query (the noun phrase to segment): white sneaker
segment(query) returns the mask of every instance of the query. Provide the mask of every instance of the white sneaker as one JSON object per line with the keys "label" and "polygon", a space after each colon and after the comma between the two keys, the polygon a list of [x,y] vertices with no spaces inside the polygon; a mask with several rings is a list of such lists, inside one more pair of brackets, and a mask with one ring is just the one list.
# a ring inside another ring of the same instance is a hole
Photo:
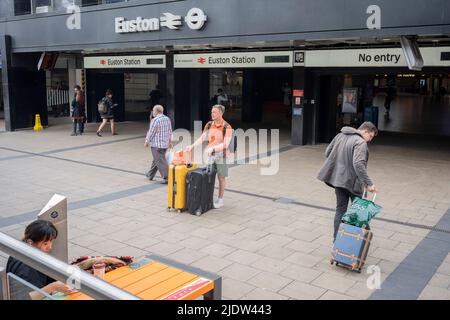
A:
{"label": "white sneaker", "polygon": [[213,205],[215,209],[218,209],[224,206],[224,202],[223,199],[219,198],[216,201],[215,200]]}

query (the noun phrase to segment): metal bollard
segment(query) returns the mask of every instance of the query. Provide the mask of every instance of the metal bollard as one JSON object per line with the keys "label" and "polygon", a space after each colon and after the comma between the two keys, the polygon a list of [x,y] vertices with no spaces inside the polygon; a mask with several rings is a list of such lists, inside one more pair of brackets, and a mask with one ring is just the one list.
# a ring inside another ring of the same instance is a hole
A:
{"label": "metal bollard", "polygon": [[52,250],[50,254],[56,258],[66,263],[68,262],[68,238],[67,215],[67,198],[61,195],[55,194],[41,211],[38,215],[38,220],[46,220],[52,222],[55,226],[58,231],[58,237],[53,241],[53,245]]}

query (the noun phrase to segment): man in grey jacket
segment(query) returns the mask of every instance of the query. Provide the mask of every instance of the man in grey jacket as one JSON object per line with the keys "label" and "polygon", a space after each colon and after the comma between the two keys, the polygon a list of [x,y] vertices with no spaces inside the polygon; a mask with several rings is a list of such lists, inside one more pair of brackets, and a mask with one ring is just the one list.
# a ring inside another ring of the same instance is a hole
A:
{"label": "man in grey jacket", "polygon": [[378,133],[376,126],[370,122],[365,122],[357,129],[350,127],[343,127],[340,132],[332,141],[326,149],[326,160],[318,175],[318,179],[324,182],[329,186],[335,188],[335,192],[337,201],[334,225],[334,238],[335,240],[342,217],[348,208],[348,203],[352,196],[362,196],[365,188],[370,192],[376,192],[377,189],[370,178],[367,172],[367,166],[369,155],[367,143],[371,141]]}

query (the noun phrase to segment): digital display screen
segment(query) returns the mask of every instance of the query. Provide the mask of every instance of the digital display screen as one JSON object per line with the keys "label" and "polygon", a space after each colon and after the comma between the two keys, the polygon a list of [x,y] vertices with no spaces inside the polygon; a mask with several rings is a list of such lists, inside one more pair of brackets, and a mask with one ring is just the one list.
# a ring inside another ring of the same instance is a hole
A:
{"label": "digital display screen", "polygon": [[441,52],[441,61],[449,61],[450,59],[450,52]]}
{"label": "digital display screen", "polygon": [[147,59],[147,64],[150,65],[160,65],[164,63],[164,59],[160,58],[149,58],[151,59]]}
{"label": "digital display screen", "polygon": [[286,55],[282,55],[284,56],[265,56],[265,63],[289,63],[290,61],[290,56]]}

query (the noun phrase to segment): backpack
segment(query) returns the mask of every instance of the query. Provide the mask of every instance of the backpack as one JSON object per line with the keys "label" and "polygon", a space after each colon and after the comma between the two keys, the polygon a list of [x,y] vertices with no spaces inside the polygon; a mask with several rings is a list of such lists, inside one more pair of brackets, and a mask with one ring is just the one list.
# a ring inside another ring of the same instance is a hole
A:
{"label": "backpack", "polygon": [[98,112],[101,113],[106,113],[107,111],[107,107],[106,103],[103,99],[98,102]]}
{"label": "backpack", "polygon": [[[237,148],[237,137],[234,129],[230,129],[232,130],[232,135],[228,148],[232,153],[236,152]],[[226,132],[228,125],[229,124],[225,124],[223,128],[223,137],[225,137]],[[210,121],[207,125],[206,129],[209,130],[211,127],[213,121]]]}

